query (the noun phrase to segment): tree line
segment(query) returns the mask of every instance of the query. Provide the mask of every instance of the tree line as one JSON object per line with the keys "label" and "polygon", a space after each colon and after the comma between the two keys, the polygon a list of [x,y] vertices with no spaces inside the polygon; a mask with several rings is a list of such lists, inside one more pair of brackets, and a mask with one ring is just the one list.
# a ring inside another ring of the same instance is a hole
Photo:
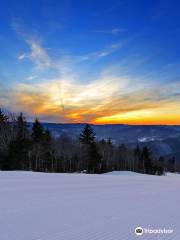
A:
{"label": "tree line", "polygon": [[166,171],[176,171],[175,166],[175,159],[173,158],[166,161],[163,157],[157,158],[154,156],[148,147],[141,148],[137,145],[135,149],[128,148],[125,144],[117,145],[113,144],[110,138],[106,139],[97,140],[96,135],[92,127],[88,124],[86,124],[79,137],[76,138],[63,133],[57,138],[53,137],[51,133],[48,129],[45,129],[38,119],[35,119],[32,128],[28,127],[25,116],[21,113],[17,116],[4,112],[0,108],[0,170],[22,170],[48,172],[74,172],[97,173],[104,173],[109,171],[128,170],[143,173],[158,175],[162,175]]}

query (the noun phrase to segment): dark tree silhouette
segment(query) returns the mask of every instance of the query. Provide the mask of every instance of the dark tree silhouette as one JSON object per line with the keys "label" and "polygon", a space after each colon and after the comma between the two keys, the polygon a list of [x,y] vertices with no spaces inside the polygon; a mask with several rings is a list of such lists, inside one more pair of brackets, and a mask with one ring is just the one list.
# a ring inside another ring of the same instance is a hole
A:
{"label": "dark tree silhouette", "polygon": [[2,124],[7,123],[8,119],[8,116],[5,115],[1,109],[0,110],[0,127],[1,125]]}
{"label": "dark tree silhouette", "polygon": [[88,124],[86,124],[80,135],[80,142],[84,144],[90,144],[94,142],[95,140],[95,133],[91,126]]}
{"label": "dark tree silhouette", "polygon": [[84,157],[84,161],[86,161],[85,166],[87,166],[87,169],[86,169],[88,173],[96,173],[100,172],[100,168],[101,156],[98,150],[97,143],[96,145],[95,138],[95,133],[94,131],[89,124],[86,124],[80,135],[80,141],[84,146],[84,150],[85,152]]}
{"label": "dark tree silhouette", "polygon": [[44,135],[44,131],[43,127],[39,121],[38,117],[37,119],[36,117],[34,124],[33,122],[32,133],[32,138],[34,142],[38,142],[37,143],[42,141]]}
{"label": "dark tree silhouette", "polygon": [[20,115],[16,118],[15,123],[15,135],[14,139],[10,142],[8,150],[8,155],[7,162],[9,165],[9,169],[21,169],[25,170],[28,169],[28,153],[30,149],[31,145],[30,140],[28,135],[28,131],[27,124],[25,118],[21,112]]}
{"label": "dark tree silhouette", "polygon": [[142,158],[144,165],[144,169],[145,173],[149,174],[153,174],[153,169],[154,171],[153,166],[152,160],[151,156],[152,158],[152,153],[149,149],[148,147],[144,147],[142,150]]}
{"label": "dark tree silhouette", "polygon": [[28,170],[35,171],[58,172],[80,172],[84,170],[88,173],[99,173],[116,170],[127,170],[150,174],[155,174],[160,175],[164,174],[164,170],[171,171],[178,171],[178,165],[175,161],[175,158],[171,158],[169,161],[161,157],[159,159],[151,153],[151,151],[145,146],[142,150],[138,145],[134,150],[123,144],[119,145],[116,143],[113,144],[110,138],[106,140],[104,139],[98,141],[95,137],[96,135],[91,125],[86,124],[79,137],[80,138],[72,137],[71,135],[63,134],[58,138],[54,137],[48,129],[44,130],[43,126],[38,119],[35,119],[32,128],[26,122],[25,116],[21,113],[16,117],[9,113],[7,114],[0,109],[0,170]]}
{"label": "dark tree silhouette", "polygon": [[134,150],[134,170],[137,171],[138,171],[138,170],[141,166],[141,153],[142,155],[141,150],[138,144]]}

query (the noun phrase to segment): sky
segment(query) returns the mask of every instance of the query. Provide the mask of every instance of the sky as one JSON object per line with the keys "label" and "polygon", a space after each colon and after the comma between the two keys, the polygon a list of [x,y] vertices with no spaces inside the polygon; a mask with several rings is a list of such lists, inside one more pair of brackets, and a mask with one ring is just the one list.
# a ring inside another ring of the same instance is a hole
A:
{"label": "sky", "polygon": [[37,117],[46,122],[69,123],[76,123],[87,122],[97,124],[165,124],[172,125],[180,123],[180,0],[98,0],[61,0],[7,0],[1,1],[0,12],[0,107],[15,113],[24,112],[29,122]]}

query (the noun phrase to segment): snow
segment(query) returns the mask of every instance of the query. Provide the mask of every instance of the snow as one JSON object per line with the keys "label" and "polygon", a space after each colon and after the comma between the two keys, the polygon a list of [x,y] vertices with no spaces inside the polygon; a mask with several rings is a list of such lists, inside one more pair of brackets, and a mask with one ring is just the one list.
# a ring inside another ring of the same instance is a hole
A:
{"label": "snow", "polygon": [[[109,174],[98,175],[78,174],[64,174],[42,173],[22,172],[0,172],[0,239],[3,240],[120,240],[143,239],[180,239],[180,182],[180,174],[169,174],[166,176],[150,176],[142,174],[123,172],[116,172]],[[165,228],[174,230],[172,234],[144,234],[141,236],[136,236],[134,230],[137,226],[154,229]]]}
{"label": "snow", "polygon": [[103,175],[118,175],[118,176],[122,175],[125,176],[123,175],[132,176],[139,176],[137,175],[142,176],[142,174],[130,171],[113,171],[111,172],[106,173]]}

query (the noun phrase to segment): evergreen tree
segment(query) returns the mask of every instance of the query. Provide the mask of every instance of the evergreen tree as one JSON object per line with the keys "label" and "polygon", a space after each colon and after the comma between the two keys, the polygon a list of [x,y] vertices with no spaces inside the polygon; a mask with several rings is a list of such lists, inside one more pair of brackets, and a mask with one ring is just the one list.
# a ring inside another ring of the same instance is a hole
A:
{"label": "evergreen tree", "polygon": [[150,174],[154,174],[153,164],[152,161],[152,157],[151,159],[152,154],[150,150],[149,151],[148,147],[144,147],[142,151],[142,157],[144,164],[144,169],[145,173]]}
{"label": "evergreen tree", "polygon": [[88,170],[89,173],[99,173],[101,172],[100,165],[102,156],[100,154],[98,150],[97,146],[98,145],[94,142],[90,144],[89,147],[89,155]]}
{"label": "evergreen tree", "polygon": [[7,161],[9,165],[9,170],[19,169],[20,170],[27,169],[28,167],[28,152],[30,148],[30,141],[28,137],[28,130],[25,118],[21,112],[20,114],[16,120],[16,131],[15,138],[10,142],[8,150],[8,159]]}
{"label": "evergreen tree", "polygon": [[141,151],[139,146],[138,144],[134,150],[134,155],[139,159],[141,155]]}
{"label": "evergreen tree", "polygon": [[34,142],[39,143],[43,140],[44,135],[44,131],[43,127],[37,118],[36,117],[34,124],[33,122],[32,133],[32,138]]}
{"label": "evergreen tree", "polygon": [[95,140],[95,135],[96,135],[94,131],[90,125],[88,124],[86,124],[81,134],[80,135],[80,142],[84,144],[90,144],[94,142]]}
{"label": "evergreen tree", "polygon": [[32,137],[33,144],[32,159],[32,168],[36,171],[43,171],[45,168],[44,154],[45,150],[44,141],[44,129],[39,120],[39,119],[36,118],[33,124],[31,137]]}
{"label": "evergreen tree", "polygon": [[44,132],[42,144],[43,152],[43,165],[44,165],[43,167],[45,171],[54,171],[53,160],[52,154],[50,153],[52,153],[52,149],[51,145],[52,137],[50,132],[47,128]]}
{"label": "evergreen tree", "polygon": [[7,165],[6,161],[8,145],[11,137],[10,126],[8,121],[8,117],[4,114],[2,110],[0,108],[0,169],[2,169],[2,171],[5,167],[5,165]]}
{"label": "evergreen tree", "polygon": [[86,161],[87,171],[90,173],[96,173],[100,171],[100,165],[101,157],[98,150],[97,145],[95,141],[95,135],[96,135],[94,131],[89,124],[86,124],[81,134],[80,135],[80,141],[85,147],[85,153],[84,160]]}
{"label": "evergreen tree", "polygon": [[17,126],[17,138],[20,140],[26,139],[28,134],[28,130],[26,121],[24,115],[23,117],[23,113],[19,113],[21,114],[17,117],[17,122],[16,120]]}
{"label": "evergreen tree", "polygon": [[124,144],[120,144],[122,145],[118,146],[118,160],[116,162],[114,170],[128,170],[127,152],[127,148]]}
{"label": "evergreen tree", "polygon": [[3,113],[1,109],[0,110],[0,147],[1,149],[1,144],[5,143],[8,133],[9,135],[10,126],[8,121],[8,117]]}
{"label": "evergreen tree", "polygon": [[136,171],[140,171],[141,165],[141,150],[139,146],[138,144],[134,150],[134,159],[135,157],[134,164],[134,170]]}
{"label": "evergreen tree", "polygon": [[113,146],[111,138],[108,138],[107,143],[109,146]]}
{"label": "evergreen tree", "polygon": [[101,171],[107,172],[109,169],[110,171],[113,170],[112,166],[113,158],[114,148],[111,138],[108,138],[107,142],[106,143],[106,169],[105,169]]}
{"label": "evergreen tree", "polygon": [[4,114],[2,110],[0,108],[0,127],[3,123],[4,124],[8,122],[8,117]]}
{"label": "evergreen tree", "polygon": [[50,133],[49,129],[46,129],[44,132],[43,141],[46,146],[50,146],[49,145],[52,139],[51,133]]}
{"label": "evergreen tree", "polygon": [[176,170],[176,161],[175,157],[173,157],[168,160],[169,166],[169,171],[171,172],[175,172]]}

